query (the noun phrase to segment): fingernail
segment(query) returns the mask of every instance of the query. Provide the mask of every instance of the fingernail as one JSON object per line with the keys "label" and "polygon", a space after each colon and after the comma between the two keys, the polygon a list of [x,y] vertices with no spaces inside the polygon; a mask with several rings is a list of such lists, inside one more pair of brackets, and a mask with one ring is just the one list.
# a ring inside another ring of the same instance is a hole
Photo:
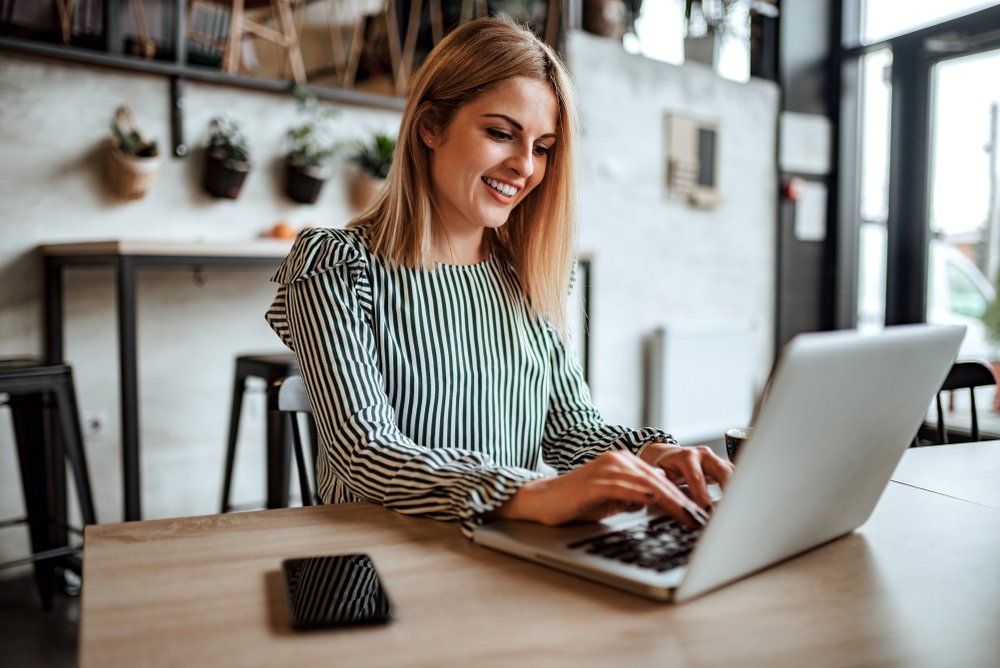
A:
{"label": "fingernail", "polygon": [[684,509],[695,522],[701,526],[706,526],[708,517],[703,510],[696,506],[690,506],[692,507],[685,506]]}

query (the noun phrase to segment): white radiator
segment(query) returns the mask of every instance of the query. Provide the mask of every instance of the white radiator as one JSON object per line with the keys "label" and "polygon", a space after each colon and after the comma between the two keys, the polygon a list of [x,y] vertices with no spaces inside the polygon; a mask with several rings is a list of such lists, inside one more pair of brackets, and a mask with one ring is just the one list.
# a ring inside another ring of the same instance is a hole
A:
{"label": "white radiator", "polygon": [[722,439],[726,429],[748,425],[751,419],[754,401],[753,378],[753,331],[749,323],[728,321],[708,323],[672,323],[653,332],[646,340],[646,378],[644,398],[644,424],[664,428],[684,445]]}

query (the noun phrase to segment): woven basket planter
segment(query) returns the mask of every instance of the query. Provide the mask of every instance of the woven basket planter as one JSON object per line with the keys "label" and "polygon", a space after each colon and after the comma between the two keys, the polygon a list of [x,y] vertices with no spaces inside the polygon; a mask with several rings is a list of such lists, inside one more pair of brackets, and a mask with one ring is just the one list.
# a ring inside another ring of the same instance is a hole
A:
{"label": "woven basket planter", "polygon": [[[121,199],[134,200],[142,198],[154,183],[163,163],[160,156],[141,157],[125,152],[116,138],[112,137],[108,140],[106,154],[106,169],[108,186],[114,196]],[[120,106],[116,112],[116,124],[128,130],[134,129],[136,125],[130,109],[126,106]]]}

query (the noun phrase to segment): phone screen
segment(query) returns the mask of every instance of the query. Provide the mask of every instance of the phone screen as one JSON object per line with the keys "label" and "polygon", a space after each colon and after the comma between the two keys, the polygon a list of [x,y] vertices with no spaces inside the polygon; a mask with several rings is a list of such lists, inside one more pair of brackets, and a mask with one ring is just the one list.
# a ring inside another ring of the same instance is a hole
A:
{"label": "phone screen", "polygon": [[393,618],[394,610],[370,558],[364,554],[347,554],[289,559],[282,562],[282,569],[290,620],[293,628],[302,629],[385,623]]}

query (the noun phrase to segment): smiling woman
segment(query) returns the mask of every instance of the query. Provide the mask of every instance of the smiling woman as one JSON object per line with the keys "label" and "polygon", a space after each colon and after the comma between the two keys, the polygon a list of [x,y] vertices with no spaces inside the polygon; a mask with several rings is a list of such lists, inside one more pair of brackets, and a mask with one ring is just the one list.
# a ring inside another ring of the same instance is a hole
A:
{"label": "smiling woman", "polygon": [[[413,82],[385,191],[344,230],[316,229],[303,232],[274,278],[280,287],[267,319],[285,343],[296,352],[322,443],[316,471],[320,496],[327,502],[371,501],[404,513],[458,521],[467,533],[486,518],[503,517],[555,524],[654,505],[691,527],[711,506],[705,481],[726,482],[732,468],[705,448],[681,448],[665,431],[607,425],[593,405],[583,375],[562,334],[571,257],[574,143],[577,124],[570,81],[557,56],[530,31],[503,19],[479,19],[457,28],[430,54]],[[540,459],[561,474],[551,479],[537,470]]]}

